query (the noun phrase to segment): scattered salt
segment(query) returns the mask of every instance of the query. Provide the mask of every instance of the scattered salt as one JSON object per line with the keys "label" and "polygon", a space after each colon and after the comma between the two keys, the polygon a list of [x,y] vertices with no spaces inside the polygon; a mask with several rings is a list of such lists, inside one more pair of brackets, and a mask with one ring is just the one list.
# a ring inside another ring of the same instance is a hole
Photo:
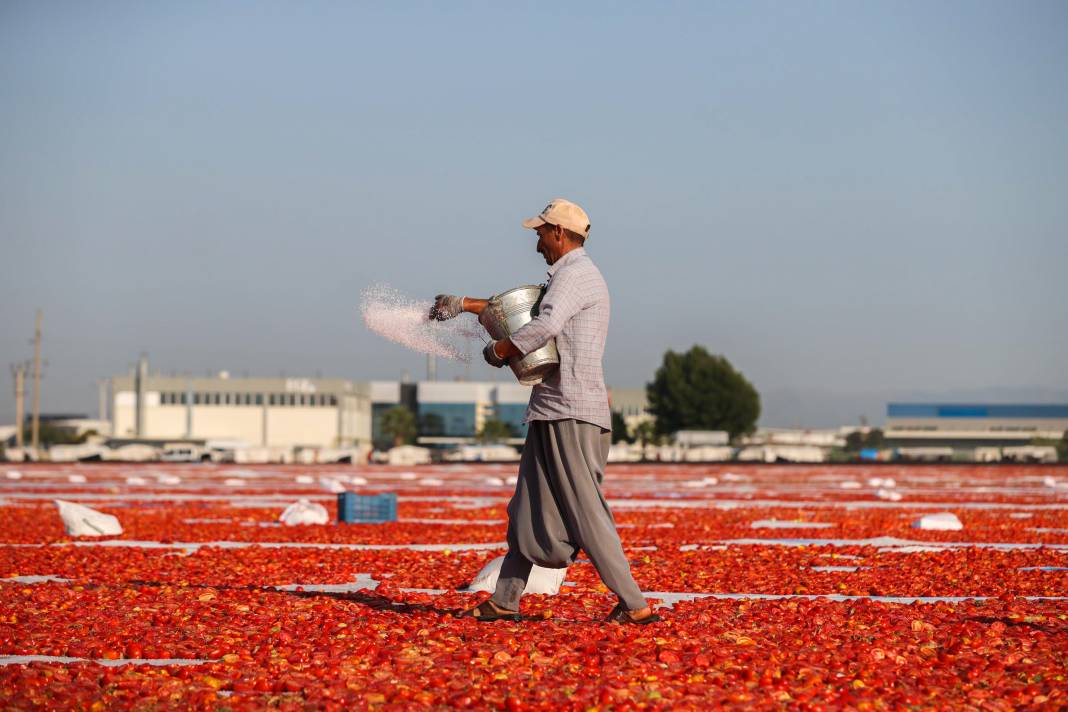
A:
{"label": "scattered salt", "polygon": [[462,317],[444,321],[439,321],[428,319],[433,302],[413,300],[387,285],[373,285],[362,291],[361,311],[364,322],[368,329],[385,338],[418,352],[466,362],[471,359],[465,342],[480,335],[478,329],[473,326],[470,319]]}

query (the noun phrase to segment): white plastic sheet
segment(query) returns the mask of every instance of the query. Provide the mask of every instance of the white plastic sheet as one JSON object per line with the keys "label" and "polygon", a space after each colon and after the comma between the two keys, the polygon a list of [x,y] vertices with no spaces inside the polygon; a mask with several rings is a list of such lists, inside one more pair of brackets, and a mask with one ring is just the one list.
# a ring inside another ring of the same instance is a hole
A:
{"label": "white plastic sheet", "polygon": [[[554,595],[558,593],[566,573],[566,569],[549,569],[534,565],[528,578],[524,593],[530,593]],[[483,591],[494,592],[504,558],[500,556],[487,563],[467,588],[472,591]]]}
{"label": "white plastic sheet", "polygon": [[955,514],[948,512],[929,514],[921,517],[913,522],[912,527],[918,529],[940,531],[955,531],[963,529],[963,524]]}
{"label": "white plastic sheet", "polygon": [[313,503],[306,499],[301,499],[290,505],[285,509],[280,517],[280,522],[288,526],[307,524],[325,524],[330,520],[326,508],[317,503]]}
{"label": "white plastic sheet", "polygon": [[73,536],[109,536],[122,534],[122,528],[118,520],[115,516],[97,511],[88,507],[71,502],[60,500],[54,500],[65,528],[67,534]]}

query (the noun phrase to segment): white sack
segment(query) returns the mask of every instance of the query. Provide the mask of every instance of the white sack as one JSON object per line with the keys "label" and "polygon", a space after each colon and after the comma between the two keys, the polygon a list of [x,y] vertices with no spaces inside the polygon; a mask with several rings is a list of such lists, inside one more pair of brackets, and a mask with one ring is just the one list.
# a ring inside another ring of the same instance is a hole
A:
{"label": "white sack", "polygon": [[346,491],[346,487],[341,483],[335,479],[330,478],[320,477],[319,482],[320,486],[327,491],[334,494],[339,494]]}
{"label": "white sack", "polygon": [[[533,565],[523,593],[530,593],[554,595],[558,593],[567,570],[566,568],[556,569],[544,568],[537,565]],[[497,582],[504,559],[503,555],[499,556],[485,565],[468,587],[469,591],[484,591],[491,592],[495,591]]]}
{"label": "white sack", "polygon": [[298,484],[314,484],[315,480],[311,476],[307,475],[297,475],[294,481]]}
{"label": "white sack", "polygon": [[78,474],[72,474],[68,476],[68,481],[73,484],[81,484],[86,482],[85,476]]}
{"label": "white sack", "polygon": [[313,503],[306,499],[301,499],[297,502],[290,505],[285,509],[280,517],[280,522],[289,526],[305,524],[326,524],[329,520],[329,516],[325,507],[317,503]]}
{"label": "white sack", "polygon": [[955,531],[963,529],[963,524],[955,514],[947,512],[925,515],[913,522],[912,527],[918,529],[940,531]]}
{"label": "white sack", "polygon": [[11,480],[20,480],[23,476],[21,472],[17,470],[8,470],[6,473],[6,477]]}
{"label": "white sack", "polygon": [[121,535],[123,530],[118,520],[115,516],[97,511],[85,506],[62,500],[54,500],[68,535],[75,536],[88,536]]}
{"label": "white sack", "polygon": [[878,498],[890,501],[901,501],[904,497],[898,492],[893,490],[883,489],[878,489],[875,494]]}

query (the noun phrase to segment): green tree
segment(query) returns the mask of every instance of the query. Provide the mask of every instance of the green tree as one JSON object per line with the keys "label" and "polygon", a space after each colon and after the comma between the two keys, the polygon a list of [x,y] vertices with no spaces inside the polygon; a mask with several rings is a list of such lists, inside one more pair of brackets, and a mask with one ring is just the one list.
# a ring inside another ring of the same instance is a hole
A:
{"label": "green tree", "polygon": [[656,422],[649,420],[644,420],[635,427],[634,436],[636,441],[640,443],[643,448],[648,444],[659,445],[662,441],[662,436],[657,432]]}
{"label": "green tree", "polygon": [[[68,428],[57,427],[47,422],[41,422],[39,428],[39,440],[43,448],[53,445],[81,444],[90,436],[88,432],[80,436],[76,435],[74,431]],[[30,427],[28,424],[24,430],[25,434],[30,432]]]}
{"label": "green tree", "polygon": [[883,449],[885,442],[884,432],[879,428],[874,428],[865,433],[859,430],[855,430],[847,435],[845,449],[848,452],[857,452],[865,448],[876,449]]}
{"label": "green tree", "polygon": [[511,426],[506,422],[496,419],[487,419],[484,423],[477,436],[478,441],[484,443],[495,443],[502,442],[513,436],[513,431]]}
{"label": "green tree", "polygon": [[623,416],[619,411],[612,411],[611,416],[612,434],[611,438],[613,443],[622,442],[630,443],[635,440],[630,435]]}
{"label": "green tree", "polygon": [[851,432],[846,436],[845,443],[845,451],[854,453],[859,451],[863,447],[864,437],[863,433],[857,430]]}
{"label": "green tree", "polygon": [[417,423],[415,415],[407,408],[403,406],[396,406],[382,414],[381,423],[381,431],[391,438],[394,446],[414,442],[417,434]]}
{"label": "green tree", "polygon": [[445,434],[445,422],[441,415],[437,413],[425,413],[419,417],[419,434],[425,436],[441,436]]}
{"label": "green tree", "polygon": [[1061,439],[1056,446],[1058,453],[1058,459],[1063,462],[1068,462],[1068,431],[1065,431]]}
{"label": "green tree", "polygon": [[668,436],[682,429],[719,430],[728,432],[731,438],[754,432],[761,410],[759,394],[749,381],[731,365],[724,356],[711,354],[703,347],[695,345],[685,353],[667,352],[651,383],[646,386],[650,412],[656,417],[657,432]]}

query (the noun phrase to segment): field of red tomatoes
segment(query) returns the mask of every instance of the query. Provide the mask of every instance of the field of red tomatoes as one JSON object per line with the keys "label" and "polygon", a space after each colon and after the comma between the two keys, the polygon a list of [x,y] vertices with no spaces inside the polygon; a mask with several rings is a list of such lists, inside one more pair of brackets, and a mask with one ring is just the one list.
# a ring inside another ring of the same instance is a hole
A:
{"label": "field of red tomatoes", "polygon": [[[616,602],[583,557],[569,568],[559,594],[525,596],[522,623],[479,622],[452,616],[490,594],[463,590],[485,565],[503,552],[512,465],[444,465],[420,467],[40,464],[0,467],[0,709],[409,709],[416,707],[609,710],[710,707],[816,709],[1066,708],[1068,699],[1068,466],[925,466],[611,465],[604,485],[635,577],[664,620],[651,626],[622,626],[601,622]],[[399,521],[382,524],[337,524],[334,492],[339,484],[358,493],[397,492]],[[55,498],[75,502],[118,517],[124,533],[110,537],[69,537],[57,513]],[[301,498],[325,505],[332,521],[324,525],[283,526],[281,510]],[[941,532],[914,527],[921,516],[954,513],[962,528]]]}

